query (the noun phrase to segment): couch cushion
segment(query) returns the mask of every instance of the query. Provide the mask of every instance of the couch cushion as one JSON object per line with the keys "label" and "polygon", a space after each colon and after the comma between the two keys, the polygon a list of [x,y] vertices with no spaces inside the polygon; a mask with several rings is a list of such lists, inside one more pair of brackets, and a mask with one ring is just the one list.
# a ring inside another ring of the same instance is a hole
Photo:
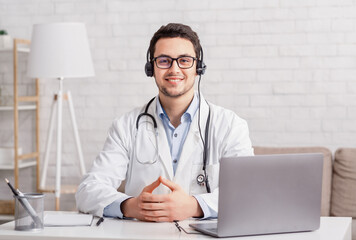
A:
{"label": "couch cushion", "polygon": [[348,216],[356,218],[356,148],[339,148],[335,153],[334,167],[333,176],[333,182],[331,202],[331,216]]}
{"label": "couch cushion", "polygon": [[331,194],[332,172],[332,154],[330,150],[326,148],[322,147],[254,147],[254,151],[256,155],[271,154],[277,154],[300,153],[321,153],[324,155],[323,176],[322,185],[321,216],[330,216],[330,204]]}

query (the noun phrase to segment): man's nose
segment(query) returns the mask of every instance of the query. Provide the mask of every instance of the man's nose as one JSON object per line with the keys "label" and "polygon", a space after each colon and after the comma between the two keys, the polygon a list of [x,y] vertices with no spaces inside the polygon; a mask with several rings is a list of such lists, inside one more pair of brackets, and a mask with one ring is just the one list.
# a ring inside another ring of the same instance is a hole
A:
{"label": "man's nose", "polygon": [[176,72],[180,71],[180,67],[178,65],[177,59],[175,59],[174,61],[173,59],[172,66],[171,65],[170,69],[172,72]]}

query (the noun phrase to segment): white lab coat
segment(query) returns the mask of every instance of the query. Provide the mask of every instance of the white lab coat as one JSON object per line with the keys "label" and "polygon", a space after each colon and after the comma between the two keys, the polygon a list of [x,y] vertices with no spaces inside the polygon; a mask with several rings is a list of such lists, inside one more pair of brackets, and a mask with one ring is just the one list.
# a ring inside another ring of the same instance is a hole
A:
{"label": "white lab coat", "polygon": [[[91,213],[98,216],[102,216],[105,207],[126,194],[130,196],[138,196],[144,187],[150,184],[160,176],[168,179],[180,185],[189,195],[200,195],[210,208],[218,211],[218,196],[219,162],[222,157],[253,155],[253,149],[251,145],[247,123],[233,112],[210,103],[208,105],[202,96],[200,123],[203,139],[205,135],[205,126],[209,111],[209,105],[211,113],[209,131],[209,143],[207,159],[207,174],[209,178],[211,193],[206,193],[206,187],[198,185],[196,177],[203,172],[203,145],[200,137],[198,125],[198,110],[193,119],[183,147],[176,171],[174,176],[170,151],[164,127],[156,111],[156,98],[151,104],[148,110],[156,119],[158,127],[158,161],[152,164],[142,164],[137,161],[134,154],[136,129],[136,121],[139,114],[143,112],[145,107],[136,109],[126,114],[113,122],[102,150],[97,157],[90,171],[84,176],[76,194],[76,201],[78,210],[84,212]],[[153,133],[139,139],[143,142],[137,152],[151,156],[155,151],[155,141]],[[161,185],[152,193],[165,194],[171,191],[166,187]],[[125,179],[125,193],[118,192],[117,189]],[[152,129],[152,124],[147,124],[146,120],[141,118],[140,127],[145,126]],[[141,157],[146,155],[139,155],[142,163]]]}

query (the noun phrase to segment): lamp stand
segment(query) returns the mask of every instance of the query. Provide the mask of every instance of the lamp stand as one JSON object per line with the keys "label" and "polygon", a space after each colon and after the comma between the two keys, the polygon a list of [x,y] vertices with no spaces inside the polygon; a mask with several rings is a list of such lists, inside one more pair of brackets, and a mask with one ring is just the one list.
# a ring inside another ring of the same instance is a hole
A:
{"label": "lamp stand", "polygon": [[[67,100],[69,107],[74,136],[76,144],[77,150],[80,166],[81,174],[84,175],[86,171],[83,156],[75,115],[74,110],[71,94],[69,91],[65,94],[63,94],[63,77],[58,78],[59,82],[59,89],[57,94],[55,94],[51,109],[49,130],[48,133],[46,147],[45,152],[44,163],[41,176],[40,187],[41,192],[55,192],[55,209],[58,211],[60,207],[60,197],[61,193],[74,193],[76,190],[76,186],[66,186],[62,188],[61,183],[61,176],[62,154],[62,121],[63,99]],[[51,146],[54,128],[54,114],[57,107],[57,141],[56,164],[56,178],[55,185],[54,189],[45,189],[48,167],[49,157]]]}

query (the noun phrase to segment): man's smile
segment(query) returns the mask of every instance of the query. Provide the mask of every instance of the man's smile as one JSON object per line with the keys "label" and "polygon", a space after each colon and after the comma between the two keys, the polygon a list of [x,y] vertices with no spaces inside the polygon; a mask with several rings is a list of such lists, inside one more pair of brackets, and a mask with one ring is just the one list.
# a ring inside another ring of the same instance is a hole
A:
{"label": "man's smile", "polygon": [[166,77],[165,80],[172,82],[179,82],[185,79],[183,78],[185,77],[179,76],[168,76],[170,77]]}

